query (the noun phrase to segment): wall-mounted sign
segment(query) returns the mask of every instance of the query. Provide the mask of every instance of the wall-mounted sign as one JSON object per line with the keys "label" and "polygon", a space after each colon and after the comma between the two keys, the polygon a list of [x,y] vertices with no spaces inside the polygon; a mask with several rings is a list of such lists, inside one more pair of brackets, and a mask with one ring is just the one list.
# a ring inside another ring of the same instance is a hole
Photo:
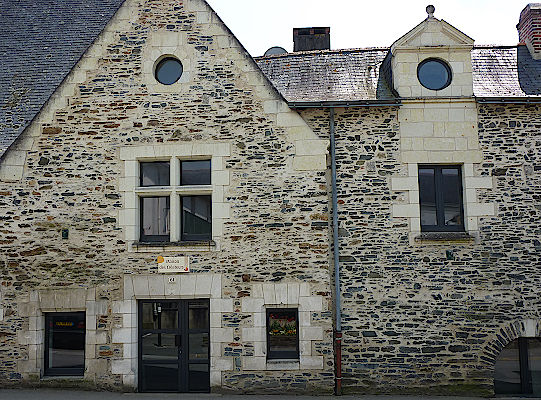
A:
{"label": "wall-mounted sign", "polygon": [[190,272],[189,265],[189,257],[186,256],[182,257],[168,257],[158,256],[157,260],[158,266],[158,273],[186,273]]}

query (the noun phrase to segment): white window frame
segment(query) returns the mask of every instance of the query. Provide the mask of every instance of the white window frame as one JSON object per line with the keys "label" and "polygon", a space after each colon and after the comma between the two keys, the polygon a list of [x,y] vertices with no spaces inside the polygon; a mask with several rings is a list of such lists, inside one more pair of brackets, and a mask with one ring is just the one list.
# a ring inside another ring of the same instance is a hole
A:
{"label": "white window frame", "polygon": [[[129,251],[148,252],[154,252],[158,249],[162,251],[210,251],[219,250],[225,221],[230,217],[230,206],[225,201],[224,194],[230,183],[229,172],[225,167],[225,158],[230,157],[230,145],[226,143],[214,142],[210,143],[184,144],[175,144],[125,147],[120,150],[120,158],[124,164],[124,173],[121,179],[121,190],[124,200],[124,207],[119,216],[119,227],[123,228]],[[212,237],[210,242],[181,242],[181,196],[210,195],[212,211]],[[140,243],[140,197],[170,196],[170,241],[166,243]],[[180,185],[180,162],[193,160],[211,160],[211,185]],[[140,162],[168,161],[170,165],[170,186],[140,187]]]}

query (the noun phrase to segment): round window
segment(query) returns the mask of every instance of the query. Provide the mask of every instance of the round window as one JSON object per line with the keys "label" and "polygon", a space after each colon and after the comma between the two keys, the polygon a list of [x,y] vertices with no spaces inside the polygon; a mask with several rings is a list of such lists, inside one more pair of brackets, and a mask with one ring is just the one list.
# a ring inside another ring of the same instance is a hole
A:
{"label": "round window", "polygon": [[419,82],[426,88],[433,90],[441,90],[450,85],[452,78],[451,68],[443,61],[431,58],[425,60],[419,64],[417,71]]}
{"label": "round window", "polygon": [[172,57],[167,57],[160,61],[157,65],[155,71],[155,76],[157,80],[161,83],[165,85],[169,85],[173,84],[179,80],[182,75],[183,71],[183,67],[181,62],[177,59]]}

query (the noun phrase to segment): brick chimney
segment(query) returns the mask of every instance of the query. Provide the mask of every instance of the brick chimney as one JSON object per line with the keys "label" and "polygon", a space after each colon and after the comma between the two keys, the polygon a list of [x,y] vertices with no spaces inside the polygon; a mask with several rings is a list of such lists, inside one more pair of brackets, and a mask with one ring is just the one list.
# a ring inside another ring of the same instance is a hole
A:
{"label": "brick chimney", "polygon": [[293,30],[294,52],[302,51],[321,50],[330,50],[330,27],[312,27],[310,28],[294,28]]}
{"label": "brick chimney", "polygon": [[541,59],[541,3],[529,3],[522,11],[520,15],[520,20],[517,26],[520,44],[525,44],[528,48],[532,57],[537,60]]}

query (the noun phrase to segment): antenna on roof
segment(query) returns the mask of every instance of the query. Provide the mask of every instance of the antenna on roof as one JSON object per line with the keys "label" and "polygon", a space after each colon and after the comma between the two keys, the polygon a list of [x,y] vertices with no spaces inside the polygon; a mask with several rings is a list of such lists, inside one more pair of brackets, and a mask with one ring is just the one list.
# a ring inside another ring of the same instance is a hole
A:
{"label": "antenna on roof", "polygon": [[264,54],[264,56],[279,55],[289,53],[283,47],[276,46],[269,48]]}
{"label": "antenna on roof", "polygon": [[433,5],[429,5],[426,7],[426,11],[428,15],[428,18],[434,18],[435,8]]}

